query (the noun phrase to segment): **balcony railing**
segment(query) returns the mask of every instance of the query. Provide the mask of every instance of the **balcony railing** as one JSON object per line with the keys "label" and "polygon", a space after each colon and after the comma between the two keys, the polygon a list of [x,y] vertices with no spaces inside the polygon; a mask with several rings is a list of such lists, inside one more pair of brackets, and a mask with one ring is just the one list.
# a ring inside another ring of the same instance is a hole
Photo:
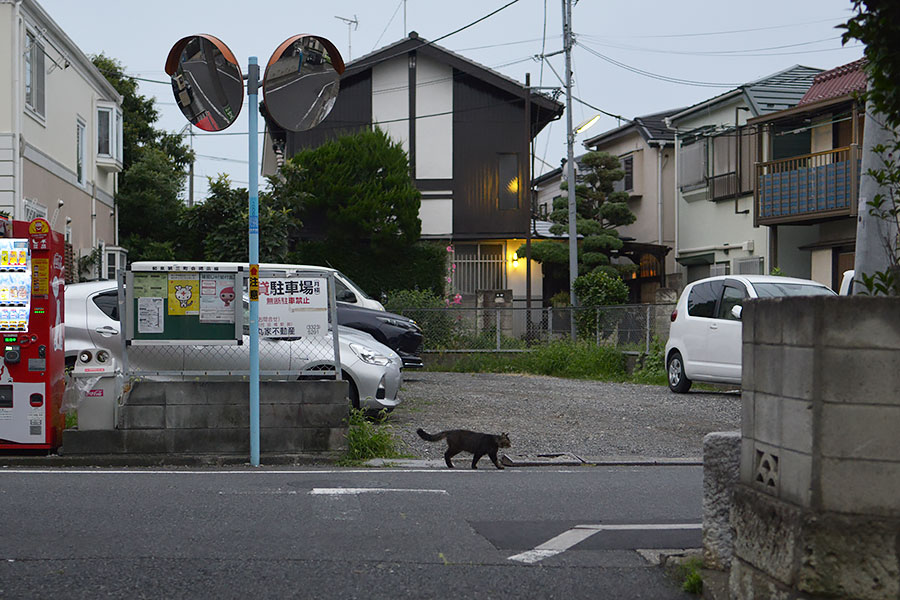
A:
{"label": "balcony railing", "polygon": [[816,220],[829,217],[855,214],[859,183],[860,167],[858,146],[851,146],[757,164],[757,185],[755,195],[755,220],[757,224],[773,224]]}
{"label": "balcony railing", "polygon": [[740,185],[740,181],[736,172],[730,172],[707,178],[711,198],[713,201],[733,198],[739,195]]}

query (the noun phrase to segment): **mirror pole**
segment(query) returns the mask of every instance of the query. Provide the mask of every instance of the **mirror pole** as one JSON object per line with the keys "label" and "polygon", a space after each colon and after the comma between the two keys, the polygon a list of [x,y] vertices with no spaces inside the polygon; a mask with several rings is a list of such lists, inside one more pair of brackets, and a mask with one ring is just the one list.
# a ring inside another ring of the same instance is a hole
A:
{"label": "mirror pole", "polygon": [[[258,271],[259,227],[258,204],[258,99],[259,69],[256,56],[250,56],[248,65],[249,133],[249,216],[248,220],[249,230],[250,296],[250,449],[251,466],[260,466],[260,421],[259,388],[260,377],[259,368],[259,340]],[[253,281],[255,273],[256,277],[255,287]]]}

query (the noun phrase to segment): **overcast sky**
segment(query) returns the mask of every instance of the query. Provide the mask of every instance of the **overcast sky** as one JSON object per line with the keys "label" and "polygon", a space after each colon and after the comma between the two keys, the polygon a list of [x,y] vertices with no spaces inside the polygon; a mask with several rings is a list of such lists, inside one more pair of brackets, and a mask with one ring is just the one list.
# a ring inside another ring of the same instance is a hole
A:
{"label": "overcast sky", "polygon": [[[696,103],[796,64],[829,69],[861,58],[863,47],[854,43],[842,48],[836,25],[851,17],[851,0],[679,0],[579,0],[573,10],[573,29],[580,45],[573,50],[574,96],[598,108],[629,118]],[[197,33],[214,34],[231,48],[245,72],[251,54],[263,65],[280,42],[295,34],[310,33],[331,39],[347,61],[394,42],[413,30],[426,39],[435,39],[466,25],[507,4],[511,0],[406,0],[406,28],[403,0],[331,0],[325,3],[302,0],[194,0],[115,1],[107,0],[37,0],[86,55],[103,53],[120,61],[130,76],[168,82],[162,66],[172,44],[182,37]],[[564,61],[562,53],[549,58],[543,66],[533,56],[562,49],[562,0],[520,0],[499,13],[437,43],[521,82],[530,71],[533,85],[563,86],[548,64],[562,77]],[[195,171],[195,200],[205,197],[206,178],[225,171],[236,185],[247,187],[247,103],[236,122],[226,131],[209,135],[194,128],[193,146],[198,155]],[[566,155],[565,117],[544,130],[536,141],[536,174],[557,166]],[[141,82],[140,93],[157,98],[161,118],[157,126],[177,133],[187,123],[174,102],[169,84]],[[615,118],[605,117],[576,138],[575,154],[585,151],[579,142],[620,125]],[[573,120],[576,126],[597,113],[574,101]],[[355,30],[335,16],[358,20]],[[656,76],[693,83],[665,81]],[[597,54],[621,64],[614,65]]]}

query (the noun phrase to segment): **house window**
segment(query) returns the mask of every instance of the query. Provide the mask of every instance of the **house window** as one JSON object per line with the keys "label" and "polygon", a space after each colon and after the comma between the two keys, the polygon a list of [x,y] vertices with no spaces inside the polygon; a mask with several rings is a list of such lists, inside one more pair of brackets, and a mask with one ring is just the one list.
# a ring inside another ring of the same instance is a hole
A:
{"label": "house window", "polygon": [[76,178],[79,185],[85,185],[85,160],[86,150],[85,123],[79,119],[76,124]]}
{"label": "house window", "polygon": [[97,157],[111,159],[120,163],[123,159],[122,154],[122,111],[112,103],[98,103],[97,114]]}
{"label": "house window", "polygon": [[518,154],[498,154],[498,208],[501,210],[513,210],[518,209],[519,203],[519,191],[520,185],[518,167]]}
{"label": "house window", "polygon": [[44,50],[43,46],[32,32],[27,32],[27,45],[24,56],[25,60],[25,100],[27,107],[43,117],[45,113],[45,87]]}
{"label": "house window", "polygon": [[706,185],[707,165],[707,141],[704,137],[692,141],[681,146],[678,157],[679,173],[679,184],[683,190],[694,189]]}
{"label": "house window", "polygon": [[613,187],[615,192],[632,192],[634,189],[634,176],[633,172],[634,166],[633,164],[634,160],[633,154],[620,159],[620,166],[625,172],[624,178],[613,183]]}
{"label": "house window", "polygon": [[726,261],[724,262],[718,262],[710,266],[710,276],[715,276],[730,275],[730,263]]}

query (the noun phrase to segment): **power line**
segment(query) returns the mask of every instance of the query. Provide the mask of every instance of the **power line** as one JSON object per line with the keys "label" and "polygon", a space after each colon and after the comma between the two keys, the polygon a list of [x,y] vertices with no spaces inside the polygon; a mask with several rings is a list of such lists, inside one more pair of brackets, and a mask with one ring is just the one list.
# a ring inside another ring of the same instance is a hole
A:
{"label": "power line", "polygon": [[643,70],[626,64],[611,58],[577,41],[576,44],[591,54],[603,60],[628,71],[654,79],[667,82],[698,87],[739,87],[741,83],[724,83],[697,81],[677,78],[658,74]]}
{"label": "power line", "polygon": [[825,38],[803,42],[768,47],[737,50],[695,51],[650,48],[618,44],[613,44],[601,42],[591,36],[581,36],[590,40],[595,44],[607,47],[626,50],[656,53],[689,55],[706,56],[721,56],[732,57],[736,55],[755,55],[745,53],[759,52],[811,45],[829,41],[839,40],[840,36]]}
{"label": "power line", "polygon": [[[403,4],[405,0],[400,0],[395,10],[387,24],[382,32],[379,36],[372,48],[372,52],[377,48],[379,43],[384,35],[396,16],[399,10]],[[407,33],[403,31],[404,35]]]}
{"label": "power line", "polygon": [[778,25],[754,28],[694,33],[671,34],[649,35],[638,35],[620,36],[631,38],[670,38],[695,37],[725,35],[776,29],[788,28],[806,25],[839,21],[845,18],[844,16],[798,23]]}

